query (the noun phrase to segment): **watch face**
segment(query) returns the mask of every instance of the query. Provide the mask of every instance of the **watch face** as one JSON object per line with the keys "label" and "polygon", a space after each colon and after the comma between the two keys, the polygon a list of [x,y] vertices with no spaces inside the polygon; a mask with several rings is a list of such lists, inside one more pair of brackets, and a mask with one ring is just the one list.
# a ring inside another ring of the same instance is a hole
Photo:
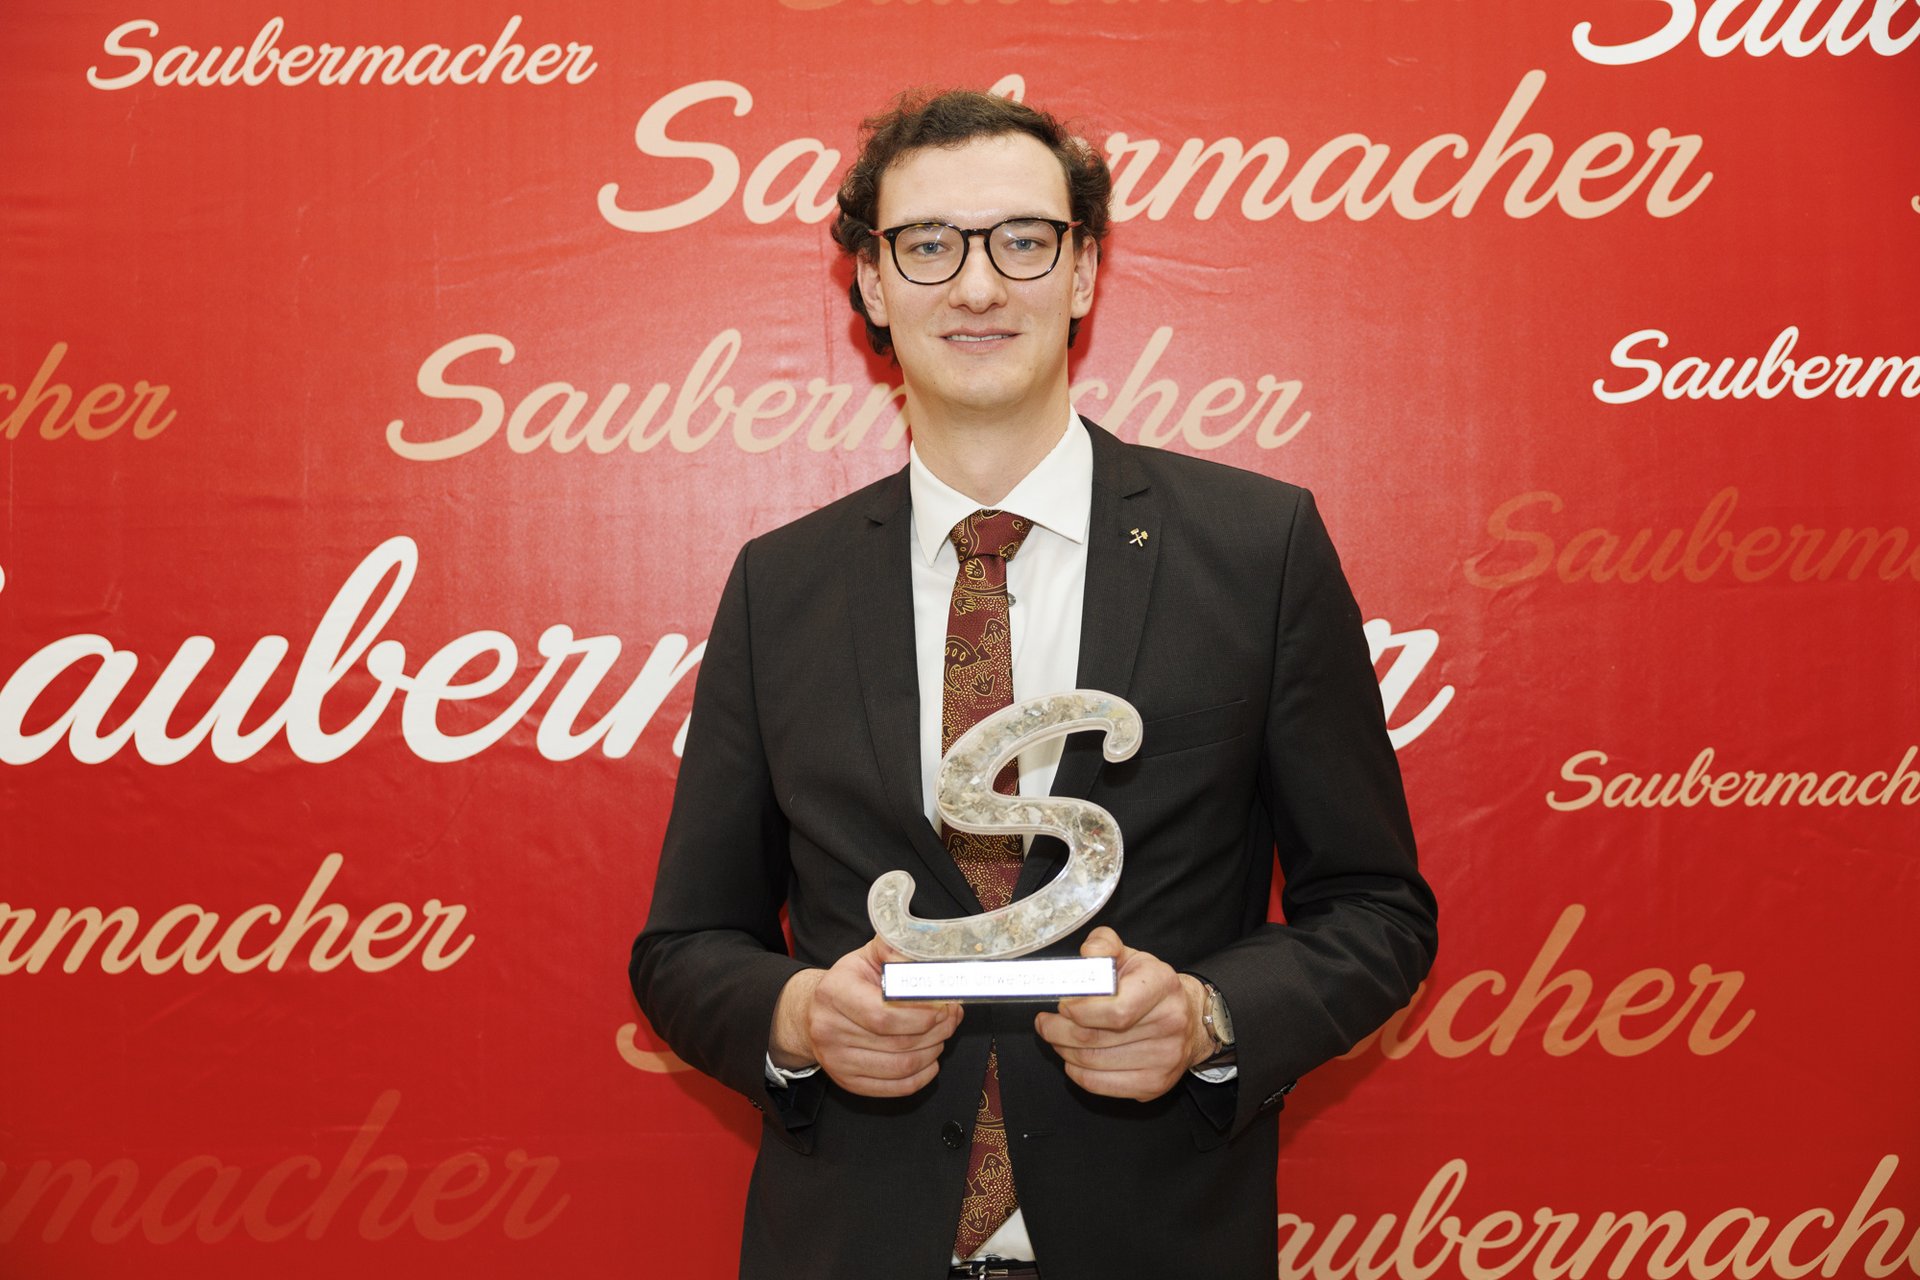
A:
{"label": "watch face", "polygon": [[1223,1046],[1230,1046],[1235,1043],[1235,1039],[1232,1022],[1223,996],[1216,990],[1209,990],[1209,1005],[1214,1025],[1215,1033]]}

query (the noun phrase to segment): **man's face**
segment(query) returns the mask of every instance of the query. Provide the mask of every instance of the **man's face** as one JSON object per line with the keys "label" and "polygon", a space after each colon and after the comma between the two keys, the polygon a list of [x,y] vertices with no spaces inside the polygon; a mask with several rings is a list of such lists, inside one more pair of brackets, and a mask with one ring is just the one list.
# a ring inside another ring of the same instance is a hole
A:
{"label": "man's face", "polygon": [[[889,329],[917,417],[927,419],[1045,412],[1053,400],[1065,405],[1068,323],[1091,309],[1097,265],[1096,247],[1077,248],[1070,230],[1053,271],[1037,280],[1015,281],[1000,275],[989,259],[983,237],[972,237],[960,274],[941,285],[919,285],[901,277],[885,242],[877,240],[874,260],[857,259],[858,279],[870,318]],[[884,172],[879,190],[878,225],[883,229],[924,220],[980,229],[1015,216],[1071,220],[1066,179],[1058,160],[1044,144],[1023,132],[974,139],[956,148],[927,148],[906,153]]]}

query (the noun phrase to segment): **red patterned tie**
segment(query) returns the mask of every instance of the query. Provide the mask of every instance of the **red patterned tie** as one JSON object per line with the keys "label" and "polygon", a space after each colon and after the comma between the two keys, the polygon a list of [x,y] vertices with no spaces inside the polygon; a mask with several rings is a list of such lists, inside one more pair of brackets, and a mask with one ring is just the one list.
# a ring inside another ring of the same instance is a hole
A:
{"label": "red patterned tie", "polygon": [[[978,721],[1012,702],[1011,634],[1005,568],[1032,527],[1029,521],[1000,510],[981,510],[959,522],[949,534],[960,560],[951,602],[943,668],[942,752]],[[966,1191],[953,1249],[959,1258],[969,1258],[1018,1207],[1001,1104],[997,1052],[991,1047],[968,1162]],[[1022,842],[1018,835],[985,836],[943,828],[944,843],[985,908],[992,910],[1010,903],[1021,866]],[[995,790],[1008,794],[1017,792],[1017,764],[1011,761],[995,776]]]}

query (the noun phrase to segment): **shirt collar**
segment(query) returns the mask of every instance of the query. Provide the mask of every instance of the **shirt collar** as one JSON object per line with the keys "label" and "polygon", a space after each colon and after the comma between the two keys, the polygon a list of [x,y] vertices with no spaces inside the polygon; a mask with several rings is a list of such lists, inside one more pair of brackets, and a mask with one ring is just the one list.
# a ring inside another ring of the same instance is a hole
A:
{"label": "shirt collar", "polygon": [[[1093,470],[1092,444],[1078,415],[1070,410],[1067,427],[1059,442],[1003,499],[999,506],[1075,543],[1084,543],[1089,529]],[[954,525],[980,508],[978,503],[940,480],[923,462],[916,448],[909,448],[909,483],[915,541],[926,564],[933,564]]]}

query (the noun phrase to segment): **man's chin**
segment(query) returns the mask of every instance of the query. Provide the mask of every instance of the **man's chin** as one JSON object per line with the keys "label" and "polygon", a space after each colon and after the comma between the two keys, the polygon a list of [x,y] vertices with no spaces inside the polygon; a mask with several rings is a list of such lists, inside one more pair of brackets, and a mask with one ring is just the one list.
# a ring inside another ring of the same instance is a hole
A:
{"label": "man's chin", "polygon": [[1022,387],[1012,378],[975,378],[952,380],[939,388],[930,399],[952,413],[976,416],[983,414],[1001,413],[1013,410],[1022,402]]}

